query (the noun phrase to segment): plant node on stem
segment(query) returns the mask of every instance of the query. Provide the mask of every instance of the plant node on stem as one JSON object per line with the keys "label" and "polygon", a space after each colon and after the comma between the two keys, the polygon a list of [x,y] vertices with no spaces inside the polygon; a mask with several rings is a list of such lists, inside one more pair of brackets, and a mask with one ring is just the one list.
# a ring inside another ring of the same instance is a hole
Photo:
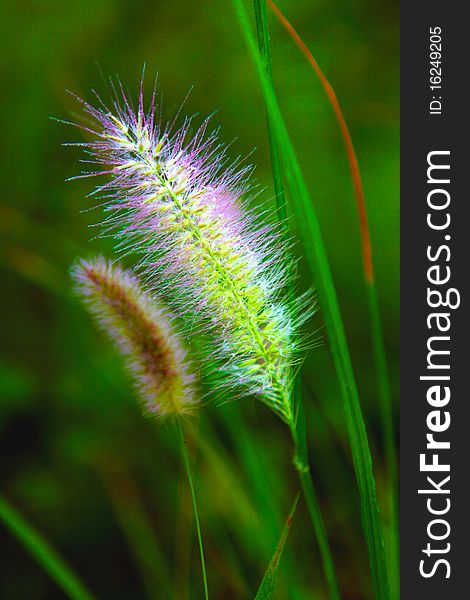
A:
{"label": "plant node on stem", "polygon": [[297,403],[298,408],[296,418],[289,423],[289,427],[294,445],[294,449],[293,464],[298,474],[318,544],[322,561],[328,588],[329,596],[330,600],[340,600],[341,596],[338,581],[330,547],[320,507],[315,491],[313,483],[312,474],[310,469],[307,449],[305,420],[301,398],[300,381],[296,387]]}

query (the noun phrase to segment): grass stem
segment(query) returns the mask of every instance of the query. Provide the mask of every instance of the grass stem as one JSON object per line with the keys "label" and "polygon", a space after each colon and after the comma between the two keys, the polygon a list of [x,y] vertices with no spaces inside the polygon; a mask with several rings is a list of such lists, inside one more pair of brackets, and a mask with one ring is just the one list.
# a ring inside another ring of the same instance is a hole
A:
{"label": "grass stem", "polygon": [[191,494],[194,515],[195,519],[197,534],[204,589],[204,596],[205,600],[209,600],[208,584],[203,543],[198,510],[195,491],[192,473],[184,435],[181,424],[179,419],[175,419],[176,427],[180,444],[181,452]]}
{"label": "grass stem", "polygon": [[[283,173],[291,199],[294,203],[299,233],[302,239],[305,255],[316,284],[339,385],[361,504],[362,523],[368,550],[375,599],[386,600],[390,597],[387,564],[385,554],[382,527],[371,456],[365,423],[359,399],[358,391],[335,286],[317,214],[280,108],[272,82],[267,74],[242,0],[234,0],[235,8],[251,54],[256,66],[270,122],[280,154]],[[258,0],[264,4],[266,0]]]}
{"label": "grass stem", "polygon": [[302,384],[300,379],[297,379],[294,392],[295,396],[296,418],[289,426],[294,446],[294,455],[293,462],[298,474],[312,523],[320,552],[329,594],[330,600],[339,600],[341,596],[340,590],[331,550],[321,510],[315,490],[309,462],[305,416],[303,403]]}
{"label": "grass stem", "polygon": [[388,373],[378,297],[376,285],[373,280],[367,284],[367,288],[373,349],[375,359],[381,416],[383,442],[388,482],[388,495],[390,522],[390,531],[388,549],[388,559],[390,574],[390,588],[392,600],[398,600],[400,596],[400,537],[398,475],[397,452],[395,437],[394,420]]}

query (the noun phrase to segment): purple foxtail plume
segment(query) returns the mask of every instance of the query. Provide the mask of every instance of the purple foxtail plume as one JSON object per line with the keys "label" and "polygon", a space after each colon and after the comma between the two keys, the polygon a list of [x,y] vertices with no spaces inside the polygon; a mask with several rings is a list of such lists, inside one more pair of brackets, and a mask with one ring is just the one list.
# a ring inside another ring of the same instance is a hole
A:
{"label": "purple foxtail plume", "polygon": [[77,286],[77,290],[99,325],[114,342],[125,359],[146,413],[162,417],[191,413],[196,404],[194,377],[189,370],[189,361],[185,350],[177,334],[167,311],[161,307],[143,290],[137,277],[100,257],[92,261],[81,260],[73,269],[72,274]]}
{"label": "purple foxtail plume", "polygon": [[136,112],[125,96],[115,100],[111,110],[101,103],[99,109],[83,103],[93,123],[84,128],[96,138],[85,146],[109,181],[95,190],[104,200],[108,215],[103,224],[105,234],[114,234],[120,251],[135,251],[141,255],[140,267],[145,271],[148,284],[169,303],[175,313],[186,319],[188,331],[208,331],[214,340],[213,357],[222,362],[222,386],[231,393],[255,394],[289,423],[294,417],[291,396],[295,368],[300,363],[298,327],[312,314],[309,296],[287,303],[283,292],[292,272],[292,261],[275,228],[260,225],[243,198],[249,191],[250,167],[240,167],[240,160],[228,165],[225,148],[219,143],[217,131],[206,135],[208,120],[194,133],[190,134],[191,119],[186,119],[180,130],[174,131],[171,126],[162,126],[156,117],[155,92],[149,110],[145,113],[142,90]]}

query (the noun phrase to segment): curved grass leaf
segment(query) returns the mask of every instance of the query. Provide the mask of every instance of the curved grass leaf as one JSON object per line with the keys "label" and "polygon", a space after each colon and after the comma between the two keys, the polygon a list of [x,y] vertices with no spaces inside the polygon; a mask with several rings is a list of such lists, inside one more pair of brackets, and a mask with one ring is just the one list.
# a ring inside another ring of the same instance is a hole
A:
{"label": "curved grass leaf", "polygon": [[[357,156],[349,129],[334,88],[326,77],[318,63],[303,40],[278,7],[272,0],[266,0],[275,15],[311,66],[325,92],[334,113],[342,135],[347,156],[355,195],[361,233],[364,274],[367,291],[371,328],[372,343],[378,387],[378,396],[381,408],[382,437],[384,441],[389,483],[389,499],[391,519],[391,527],[389,547],[390,578],[392,599],[398,600],[399,594],[399,536],[397,451],[395,438],[392,402],[383,332],[377,288],[375,279],[373,258],[364,191]],[[255,0],[255,7],[259,2]]]}
{"label": "curved grass leaf", "polygon": [[[291,429],[295,446],[295,452],[294,463],[297,469],[314,529],[322,560],[329,593],[331,600],[339,600],[341,596],[338,580],[329,542],[319,504],[317,500],[311,472],[308,463],[306,433],[304,419],[303,401],[301,389],[301,376],[299,372],[294,389],[294,404],[296,408],[297,427],[292,424]],[[268,112],[267,117],[268,133],[274,184],[276,195],[278,217],[282,226],[286,241],[288,238],[287,213],[282,178],[282,170],[276,138],[271,125],[271,120]],[[272,86],[272,61],[270,47],[270,42],[265,3],[259,0],[254,0],[254,9],[257,29],[258,45],[265,72]],[[290,299],[294,298],[294,291],[291,285],[287,292]],[[299,468],[302,463],[303,467]]]}
{"label": "curved grass leaf", "polygon": [[269,600],[273,597],[280,561],[292,523],[300,495],[300,491],[296,497],[283,529],[275,550],[256,595],[255,600]]}
{"label": "curved grass leaf", "polygon": [[315,280],[340,388],[345,417],[361,504],[362,523],[368,550],[375,598],[385,600],[389,598],[389,588],[382,529],[369,445],[350,356],[336,292],[329,263],[316,212],[279,106],[275,92],[260,55],[242,0],[234,0],[236,11],[256,66],[271,126],[279,151],[284,174],[290,196],[293,201],[301,238],[303,242],[305,256]]}

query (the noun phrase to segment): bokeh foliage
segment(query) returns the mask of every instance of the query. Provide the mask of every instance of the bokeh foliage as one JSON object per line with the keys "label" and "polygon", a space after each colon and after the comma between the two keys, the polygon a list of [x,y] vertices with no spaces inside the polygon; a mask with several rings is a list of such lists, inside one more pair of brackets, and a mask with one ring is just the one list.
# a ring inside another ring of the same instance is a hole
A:
{"label": "bokeh foliage", "polygon": [[[264,110],[258,82],[230,1],[135,2],[125,0],[2,2],[1,54],[3,158],[1,164],[3,191],[0,199],[2,339],[0,366],[0,487],[63,554],[100,598],[200,598],[201,592],[196,548],[190,527],[190,501],[171,429],[142,419],[117,356],[94,330],[72,293],[67,269],[77,256],[110,251],[109,242],[92,240],[99,212],[79,212],[94,205],[83,197],[91,190],[90,181],[63,182],[78,172],[79,150],[60,146],[62,142],[80,140],[80,133],[50,120],[49,116],[68,119],[78,107],[65,89],[91,99],[91,87],[107,94],[106,77],[118,73],[128,90],[136,92],[144,61],[147,65],[148,87],[157,68],[166,116],[173,117],[192,84],[184,110],[204,116],[217,109],[213,121],[222,126],[222,138],[233,142],[232,155],[255,151],[256,175],[268,200],[273,194]],[[294,1],[279,3],[311,49],[336,89],[351,130],[363,174],[394,395],[397,399],[399,282],[398,263],[399,174],[398,83],[398,3],[385,0]],[[213,598],[253,598],[298,488],[291,465],[289,439],[281,423],[261,405],[246,401],[219,407],[209,404],[190,428],[190,446],[197,454],[197,480]],[[348,167],[338,127],[322,89],[285,32],[271,19],[274,77],[282,107],[316,203],[338,289],[372,444],[380,496],[383,485],[383,454],[360,255],[358,224]],[[358,503],[337,388],[327,345],[311,350],[306,369],[307,409],[315,477],[346,599],[368,599],[370,590],[366,552],[360,528]],[[278,598],[325,598],[321,567],[302,500],[290,534],[278,586]],[[1,528],[1,596],[11,599],[51,599],[63,596],[20,546]],[[315,330],[323,327],[320,313],[312,325]]]}

